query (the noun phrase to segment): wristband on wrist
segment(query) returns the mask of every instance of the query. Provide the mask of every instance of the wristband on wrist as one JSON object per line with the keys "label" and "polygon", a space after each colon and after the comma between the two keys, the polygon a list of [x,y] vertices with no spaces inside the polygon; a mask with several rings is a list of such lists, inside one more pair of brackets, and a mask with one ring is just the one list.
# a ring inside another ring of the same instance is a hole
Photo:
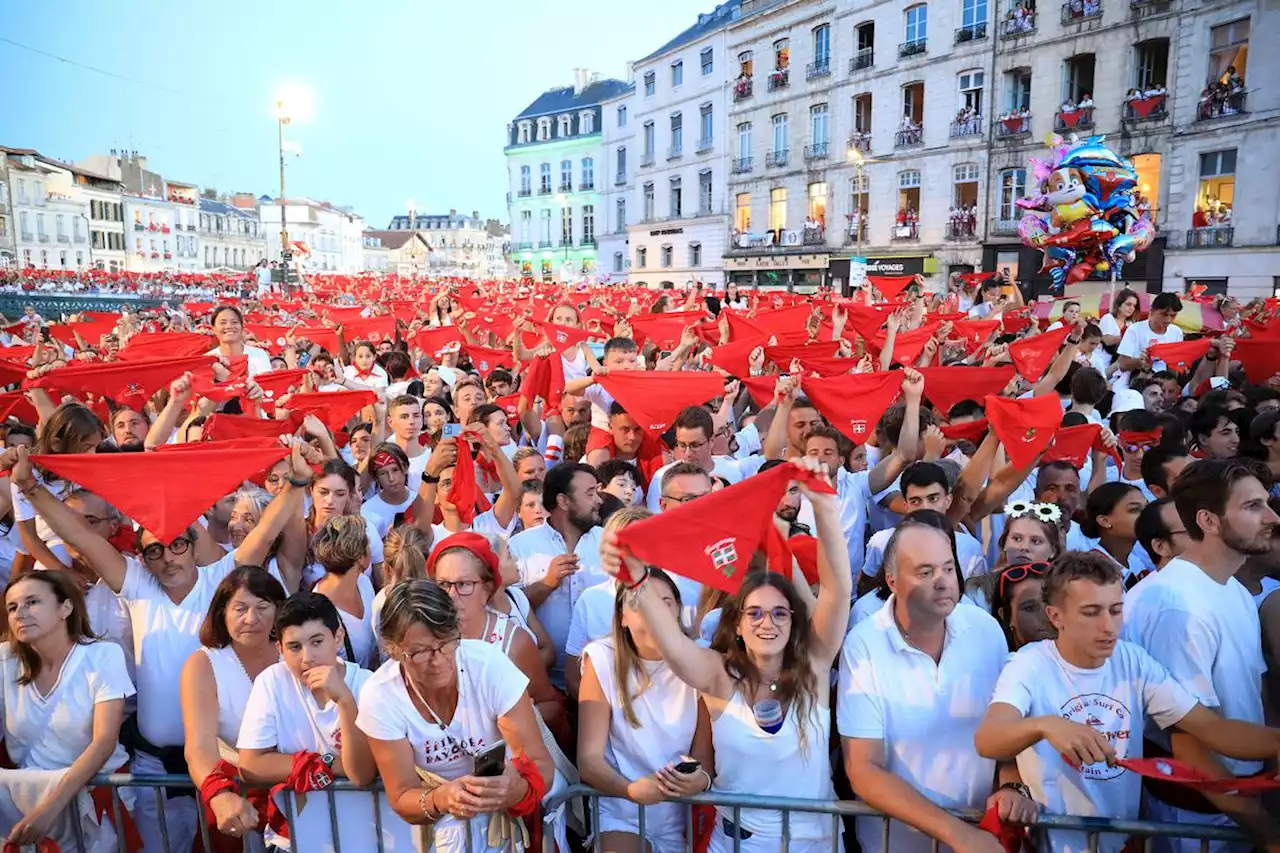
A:
{"label": "wristband on wrist", "polygon": [[425,484],[438,484],[440,480],[440,477],[427,474],[425,472],[422,476],[422,482]]}
{"label": "wristband on wrist", "polygon": [[305,488],[309,486],[312,481],[310,478],[302,479],[295,478],[291,476],[288,481],[290,485],[296,488]]}
{"label": "wristband on wrist", "polygon": [[1019,782],[1007,782],[1000,785],[997,790],[1010,790],[1028,799],[1034,799],[1031,791],[1029,787],[1023,783]]}

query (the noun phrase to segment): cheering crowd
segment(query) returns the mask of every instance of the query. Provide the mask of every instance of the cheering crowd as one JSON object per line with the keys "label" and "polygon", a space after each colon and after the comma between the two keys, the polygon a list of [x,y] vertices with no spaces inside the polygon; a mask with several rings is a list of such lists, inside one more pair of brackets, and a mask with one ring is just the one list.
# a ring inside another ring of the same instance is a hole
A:
{"label": "cheering crowd", "polygon": [[[859,850],[869,853],[1137,850],[1146,838],[1027,827],[1043,814],[1237,827],[1249,841],[1211,841],[1211,851],[1280,850],[1276,771],[1280,730],[1266,726],[1280,700],[1280,547],[1280,299],[1209,309],[1207,296],[1119,292],[1106,304],[1059,300],[1043,318],[1004,273],[957,276],[942,294],[925,293],[922,278],[872,277],[850,297],[702,288],[681,291],[504,281],[321,277],[290,297],[260,294],[50,320],[31,309],[0,331],[3,554],[10,567],[0,671],[4,739],[0,823],[6,850],[236,851],[257,831],[277,851],[540,851],[544,834],[566,853],[593,842],[611,853],[757,852]],[[699,806],[672,800],[700,794],[861,801],[891,820]],[[109,772],[189,775],[198,792],[123,787],[118,805],[93,777]],[[598,810],[555,797],[579,782],[600,792]],[[1201,841],[1154,837],[1151,850],[1199,851]]]}

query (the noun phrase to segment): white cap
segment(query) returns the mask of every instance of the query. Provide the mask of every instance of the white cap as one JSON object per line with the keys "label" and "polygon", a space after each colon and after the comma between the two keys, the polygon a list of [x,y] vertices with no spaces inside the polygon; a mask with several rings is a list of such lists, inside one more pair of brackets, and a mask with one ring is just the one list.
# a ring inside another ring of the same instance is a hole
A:
{"label": "white cap", "polygon": [[1145,403],[1141,393],[1132,389],[1115,390],[1110,411],[1112,415],[1137,410],[1145,409]]}

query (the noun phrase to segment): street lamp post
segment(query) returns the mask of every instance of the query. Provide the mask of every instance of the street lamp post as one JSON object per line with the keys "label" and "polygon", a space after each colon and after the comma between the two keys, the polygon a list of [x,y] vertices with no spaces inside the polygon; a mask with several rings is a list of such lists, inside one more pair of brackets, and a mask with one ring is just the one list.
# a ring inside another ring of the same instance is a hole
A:
{"label": "street lamp post", "polygon": [[847,154],[848,161],[853,165],[855,170],[853,199],[857,217],[857,223],[854,229],[855,247],[858,257],[862,256],[861,248],[864,210],[863,212],[859,198],[861,193],[863,172],[865,161],[861,150],[854,145],[850,145]]}
{"label": "street lamp post", "polygon": [[286,107],[285,100],[279,100],[277,104],[279,171],[281,219],[281,260],[282,266],[286,271],[289,260],[287,225],[286,193],[285,184],[285,153],[283,133],[283,127],[291,122]]}

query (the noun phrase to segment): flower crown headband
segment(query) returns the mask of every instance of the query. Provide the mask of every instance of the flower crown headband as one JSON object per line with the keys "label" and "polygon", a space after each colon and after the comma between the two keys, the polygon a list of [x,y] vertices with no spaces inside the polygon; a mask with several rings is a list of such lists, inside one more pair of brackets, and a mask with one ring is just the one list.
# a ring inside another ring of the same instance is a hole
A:
{"label": "flower crown headband", "polygon": [[1005,505],[1004,512],[1010,519],[1015,519],[1030,515],[1041,521],[1057,524],[1061,521],[1062,515],[1060,507],[1052,503],[1034,502],[1022,500],[1015,500]]}

